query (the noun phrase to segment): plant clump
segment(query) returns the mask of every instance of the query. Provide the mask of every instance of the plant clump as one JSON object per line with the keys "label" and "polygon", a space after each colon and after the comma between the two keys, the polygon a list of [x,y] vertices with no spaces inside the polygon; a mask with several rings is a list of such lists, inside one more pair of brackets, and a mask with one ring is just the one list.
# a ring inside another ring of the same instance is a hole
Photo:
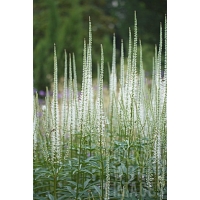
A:
{"label": "plant clump", "polygon": [[[155,47],[155,55],[153,59],[152,81],[150,89],[147,83],[143,66],[142,49],[142,44],[140,40],[138,46],[137,25],[136,12],[135,15],[135,26],[132,42],[132,34],[129,28],[129,41],[128,56],[126,60],[124,53],[123,40],[121,42],[120,74],[118,78],[116,71],[116,38],[113,34],[113,47],[112,66],[110,71],[109,88],[109,105],[105,110],[104,101],[105,100],[103,79],[104,73],[104,56],[103,45],[100,45],[101,53],[98,68],[97,93],[95,96],[92,81],[92,35],[91,22],[89,19],[89,39],[88,43],[84,39],[83,56],[83,69],[81,90],[79,95],[77,83],[75,55],[65,53],[65,64],[63,94],[62,100],[59,105],[58,96],[58,90],[56,46],[54,44],[54,76],[53,99],[50,98],[48,88],[46,90],[45,104],[42,108],[38,102],[38,95],[34,95],[33,130],[33,190],[34,199],[46,199],[55,200],[74,199],[78,200],[95,199],[105,200],[114,199],[166,199],[167,179],[167,123],[166,114],[167,92],[167,38],[166,19],[165,23],[164,36],[165,40],[163,45],[162,25],[160,28],[160,42],[158,47]],[[139,45],[139,65],[137,62],[137,49]],[[164,66],[162,66],[162,55],[164,45]],[[164,67],[164,76],[160,73]],[[137,71],[137,63],[140,67]]]}

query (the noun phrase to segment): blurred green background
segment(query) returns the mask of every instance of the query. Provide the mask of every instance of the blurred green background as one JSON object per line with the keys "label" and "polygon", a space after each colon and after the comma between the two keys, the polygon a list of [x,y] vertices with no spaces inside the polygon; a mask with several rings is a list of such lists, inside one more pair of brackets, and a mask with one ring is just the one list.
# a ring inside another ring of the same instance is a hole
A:
{"label": "blurred green background", "polygon": [[133,34],[134,18],[134,11],[137,11],[138,29],[138,38],[142,39],[143,51],[143,58],[145,70],[150,73],[152,66],[152,58],[154,54],[154,50],[155,44],[159,45],[159,36],[160,22],[164,23],[165,14],[167,14],[167,0],[33,0],[33,72],[34,88],[38,90],[45,90],[46,86],[50,87],[50,82],[52,81],[53,69],[53,49],[54,43],[56,44],[58,61],[58,75],[60,79],[64,73],[64,49],[66,49],[67,53],[75,53],[76,61],[78,83],[81,83],[82,67],[83,41],[85,37],[88,42],[88,22],[89,16],[91,17],[93,37],[92,55],[93,63],[93,76],[96,77],[97,69],[97,62],[100,62],[100,44],[102,43],[104,48],[105,62],[105,72],[104,79],[106,83],[108,80],[107,62],[111,65],[112,59],[112,47],[113,33],[116,33],[117,51],[117,62],[119,65],[120,57],[120,49],[121,39],[124,39],[125,56],[127,56],[128,44],[128,30],[130,26]]}

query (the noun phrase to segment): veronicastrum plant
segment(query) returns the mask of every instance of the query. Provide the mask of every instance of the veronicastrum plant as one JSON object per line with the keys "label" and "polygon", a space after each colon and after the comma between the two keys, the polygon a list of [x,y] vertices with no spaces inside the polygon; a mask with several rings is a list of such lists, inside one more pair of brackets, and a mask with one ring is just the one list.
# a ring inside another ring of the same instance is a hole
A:
{"label": "veronicastrum plant", "polygon": [[[128,57],[125,58],[124,53],[123,40],[121,42],[120,74],[118,78],[116,68],[116,38],[113,34],[113,52],[109,83],[109,102],[108,109],[104,107],[105,98],[103,89],[104,61],[103,45],[100,45],[101,53],[98,67],[97,90],[96,95],[93,88],[92,71],[92,39],[91,22],[89,18],[89,39],[88,43],[84,39],[83,56],[83,70],[81,91],[79,96],[77,84],[75,55],[65,53],[65,63],[63,93],[62,101],[58,102],[58,88],[56,47],[54,44],[54,78],[53,97],[51,98],[47,87],[46,92],[45,104],[41,107],[38,102],[38,95],[34,95],[33,130],[33,177],[34,199],[48,199],[52,200],[73,199],[99,199],[103,200],[114,199],[166,199],[167,177],[167,149],[166,140],[167,136],[166,115],[167,91],[167,38],[166,19],[165,17],[164,40],[163,46],[163,31],[160,24],[160,40],[159,47],[155,46],[155,54],[152,65],[153,65],[151,88],[148,86],[143,66],[142,49],[142,42],[138,41],[137,30],[137,21],[135,12],[135,20],[134,33],[132,42],[132,33],[129,28],[129,38]],[[162,66],[162,55],[164,45],[164,66]],[[139,47],[139,63],[137,63],[137,59],[138,45]],[[164,68],[164,76],[160,74]]]}

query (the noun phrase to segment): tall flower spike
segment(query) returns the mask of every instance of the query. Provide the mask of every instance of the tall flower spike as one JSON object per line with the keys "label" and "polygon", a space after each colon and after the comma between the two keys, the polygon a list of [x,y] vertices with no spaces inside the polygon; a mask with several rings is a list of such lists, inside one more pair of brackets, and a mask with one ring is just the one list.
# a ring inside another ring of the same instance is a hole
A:
{"label": "tall flower spike", "polygon": [[64,70],[64,80],[63,95],[62,110],[62,126],[61,124],[62,128],[62,137],[64,137],[67,131],[67,122],[66,124],[67,118],[67,54],[65,49],[64,53],[65,57]]}
{"label": "tall flower spike", "polygon": [[132,58],[132,45],[131,30],[129,26],[129,39],[128,54],[127,65],[126,80],[125,87],[124,104],[124,108],[125,106],[124,112],[125,112],[127,113],[123,113],[127,115],[127,119],[128,123],[129,123],[131,115],[131,103],[130,101],[132,88],[131,90],[132,86],[133,88],[131,81],[132,83],[131,78],[131,74]]}
{"label": "tall flower spike", "polygon": [[112,62],[112,66],[109,83],[109,91],[110,95],[109,104],[110,120],[111,134],[111,141],[113,140],[113,136],[112,133],[114,132],[113,130],[115,126],[116,124],[117,126],[117,121],[116,119],[117,115],[116,111],[117,111],[116,101],[115,101],[117,89],[117,85],[116,68],[116,41],[115,34],[113,34],[113,47]]}
{"label": "tall flower spike", "polygon": [[54,43],[54,80],[53,97],[53,103],[52,107],[53,115],[53,121],[54,131],[52,131],[52,161],[55,162],[59,162],[60,158],[60,151],[59,144],[60,146],[59,129],[59,115],[58,98],[58,88],[57,71],[57,61],[56,50],[56,46]]}
{"label": "tall flower spike", "polygon": [[73,81],[74,85],[74,97],[77,105],[78,98],[78,94],[77,79],[76,67],[75,56],[73,52],[72,57],[73,66],[73,70],[74,80],[73,78],[74,82]]}
{"label": "tall flower spike", "polygon": [[165,97],[164,97],[166,100],[167,102],[167,18],[165,15],[165,45],[164,49],[165,47],[164,51],[165,55],[164,60],[164,89]]}
{"label": "tall flower spike", "polygon": [[52,127],[52,116],[50,112],[50,101],[48,88],[46,86],[46,92],[45,103],[46,107],[45,112],[45,121],[46,119],[45,124],[45,128],[47,137],[49,137],[50,131],[50,130]]}
{"label": "tall flower spike", "polygon": [[158,75],[157,62],[157,45],[155,45],[155,54],[153,62],[152,80],[151,98],[152,104],[153,113],[152,113],[155,118],[156,118],[156,108],[157,94],[158,78],[157,73]]}
{"label": "tall flower spike", "polygon": [[[136,66],[137,60],[137,29],[137,23],[136,10],[134,13],[134,38],[133,54],[132,61],[131,76],[130,83],[129,83],[131,86],[131,117],[131,126],[134,126],[135,122],[136,109],[135,108],[136,93],[137,85],[137,70]],[[138,124],[137,122],[136,126]]]}
{"label": "tall flower spike", "polygon": [[35,153],[37,146],[38,132],[39,124],[39,120],[37,115],[38,113],[38,95],[36,91],[36,94],[34,98],[33,99],[34,106],[33,110],[34,108],[33,112],[34,110],[33,117],[33,157],[35,160],[36,156]]}
{"label": "tall flower spike", "polygon": [[120,66],[120,84],[118,100],[118,114],[120,119],[120,123],[123,123],[123,117],[124,115],[122,107],[124,107],[124,102],[125,98],[124,100],[125,90],[125,86],[124,71],[124,53],[123,40],[121,40],[121,51]]}
{"label": "tall flower spike", "polygon": [[74,130],[73,127],[74,127],[74,123],[75,123],[73,119],[74,105],[74,93],[73,88],[72,73],[72,63],[71,54],[69,54],[69,90],[70,94],[69,103],[69,110],[68,121],[69,119],[68,123],[68,127],[70,131],[70,133],[71,135]]}
{"label": "tall flower spike", "polygon": [[113,105],[113,101],[114,97],[116,94],[117,85],[116,70],[116,43],[115,34],[113,34],[113,47],[112,62],[112,67],[110,75],[110,86],[109,91],[110,89],[109,93],[110,91],[110,106],[112,110]]}
{"label": "tall flower spike", "polygon": [[112,87],[113,85],[112,91],[115,95],[116,94],[117,84],[116,69],[116,38],[114,33],[113,36],[113,49],[112,64],[112,70],[111,72],[112,78],[111,82],[112,80]]}
{"label": "tall flower spike", "polygon": [[162,96],[161,83],[162,85],[161,80],[161,64],[162,48],[162,25],[160,22],[160,40],[159,45],[157,65],[158,72],[157,76],[158,80],[157,91],[158,91],[157,98],[157,121],[159,126],[157,127],[160,127],[160,118],[162,102],[161,100]]}
{"label": "tall flower spike", "polygon": [[120,84],[123,91],[124,89],[124,53],[123,40],[121,40],[121,52],[120,67]]}
{"label": "tall flower spike", "polygon": [[89,69],[88,74],[89,74],[88,79],[88,96],[89,104],[88,111],[89,123],[92,123],[93,115],[92,117],[93,111],[93,97],[94,99],[93,95],[92,78],[92,35],[91,20],[89,16],[89,40],[88,51],[89,49],[88,54],[88,58],[89,62],[88,63],[88,71]]}
{"label": "tall flower spike", "polygon": [[87,63],[86,58],[86,41],[84,37],[84,41],[83,56],[83,65],[82,82],[81,93],[79,103],[79,109],[78,122],[79,130],[82,131],[83,126],[84,110],[84,103],[85,99],[84,101],[85,87],[85,81],[86,81],[85,77],[87,73],[86,70],[86,61]]}
{"label": "tall flower spike", "polygon": [[[128,88],[128,85],[130,78],[131,73],[132,59],[131,60],[132,56],[132,45],[131,30],[129,26],[129,38],[128,53],[127,67],[127,71],[126,80],[127,82],[126,83]],[[128,89],[127,87],[127,91],[128,93]]]}
{"label": "tall flower spike", "polygon": [[164,78],[167,83],[167,16],[165,16],[165,33],[164,38],[165,36],[165,45],[164,49],[165,47],[164,51],[165,55],[164,60],[164,73],[165,71]]}
{"label": "tall flower spike", "polygon": [[141,122],[144,122],[144,115],[145,117],[144,111],[145,113],[144,104],[144,98],[146,98],[145,95],[145,81],[143,65],[142,51],[142,47],[141,40],[139,41],[140,47],[140,74],[139,74],[140,76],[138,90],[139,91],[138,94],[138,110],[140,117]]}
{"label": "tall flower spike", "polygon": [[[100,74],[99,84],[100,86],[100,95],[101,103],[103,106],[103,80],[104,66],[104,58],[103,47],[101,43],[101,59]],[[103,111],[103,108],[102,109]]]}
{"label": "tall flower spike", "polygon": [[159,44],[158,59],[158,65],[159,75],[158,73],[159,77],[158,76],[159,79],[159,84],[161,80],[161,64],[162,50],[162,43],[163,45],[162,36],[162,25],[160,22],[160,40]]}
{"label": "tall flower spike", "polygon": [[101,147],[105,145],[105,137],[104,133],[105,125],[105,118],[103,110],[103,80],[104,62],[103,47],[101,44],[101,58],[100,71],[99,78],[98,91],[96,105],[96,118],[97,118],[96,122],[97,132],[99,136],[99,146]]}
{"label": "tall flower spike", "polygon": [[164,85],[164,90],[166,97],[167,95],[167,19],[165,15],[165,34],[164,36],[165,40],[164,45],[165,43],[164,50],[164,79],[163,77]]}
{"label": "tall flower spike", "polygon": [[137,60],[137,39],[138,41],[137,34],[137,23],[136,10],[134,13],[134,19],[135,17],[134,24],[134,41],[133,52],[132,69],[131,76],[132,74],[133,85],[132,92],[133,98],[137,97],[135,95],[136,86],[137,82],[137,70],[136,66]]}

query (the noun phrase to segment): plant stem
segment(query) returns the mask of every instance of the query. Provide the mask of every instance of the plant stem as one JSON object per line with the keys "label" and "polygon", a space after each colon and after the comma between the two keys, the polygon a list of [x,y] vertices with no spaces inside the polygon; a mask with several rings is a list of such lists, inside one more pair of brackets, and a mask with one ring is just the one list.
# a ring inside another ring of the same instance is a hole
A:
{"label": "plant stem", "polygon": [[81,130],[80,143],[79,154],[78,169],[78,174],[76,182],[77,180],[77,187],[76,196],[76,200],[78,200],[79,188],[79,183],[80,179],[79,181],[80,175],[80,166],[81,160],[82,146],[82,132]]}
{"label": "plant stem", "polygon": [[101,199],[103,199],[104,194],[103,187],[103,178],[104,174],[103,165],[103,160],[102,156],[103,152],[102,151],[102,147],[100,147],[101,149],[101,191],[102,195],[101,193],[102,197]]}
{"label": "plant stem", "polygon": [[56,200],[57,198],[56,190],[57,186],[57,174],[55,174],[54,177],[54,199]]}

